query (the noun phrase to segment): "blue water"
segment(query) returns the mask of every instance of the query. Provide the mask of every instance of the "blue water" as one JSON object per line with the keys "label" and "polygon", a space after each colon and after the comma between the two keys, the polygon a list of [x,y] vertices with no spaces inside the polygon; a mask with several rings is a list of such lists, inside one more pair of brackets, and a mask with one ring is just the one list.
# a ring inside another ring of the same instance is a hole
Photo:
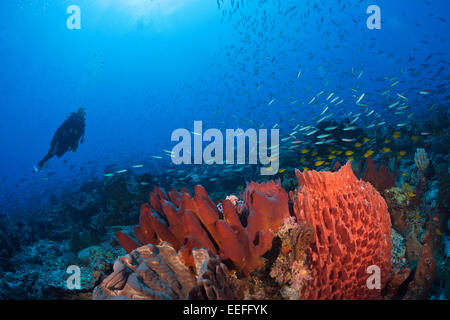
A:
{"label": "blue water", "polygon": [[[365,94],[364,102],[374,111],[375,120],[394,124],[427,120],[435,111],[448,109],[449,2],[445,0],[434,1],[337,1],[165,0],[130,0],[8,1],[0,3],[0,98],[1,112],[0,203],[3,212],[20,214],[45,204],[50,195],[77,189],[84,181],[104,175],[106,166],[113,164],[120,168],[143,163],[149,171],[163,169],[171,162],[162,150],[172,148],[171,132],[179,127],[193,130],[193,120],[203,120],[205,128],[270,128],[278,124],[282,132],[287,133],[297,124],[306,125],[323,110],[322,106],[307,103],[320,91],[333,92],[346,101],[338,106],[330,105],[329,111],[336,119],[365,110],[356,104],[352,87]],[[76,151],[51,160],[48,169],[32,174],[32,167],[45,155],[54,132],[68,114],[84,106],[87,111],[85,143]],[[386,107],[396,99],[387,100],[380,94],[398,80],[393,92],[408,97],[408,111],[400,115],[393,114]],[[381,7],[382,30],[368,30],[366,9],[373,3]],[[68,6],[73,4],[81,8],[81,30],[69,30],[66,25]],[[357,124],[363,128],[373,122],[372,118],[361,117]],[[418,95],[421,90],[434,92],[431,96]],[[153,155],[164,156],[156,160]]]}

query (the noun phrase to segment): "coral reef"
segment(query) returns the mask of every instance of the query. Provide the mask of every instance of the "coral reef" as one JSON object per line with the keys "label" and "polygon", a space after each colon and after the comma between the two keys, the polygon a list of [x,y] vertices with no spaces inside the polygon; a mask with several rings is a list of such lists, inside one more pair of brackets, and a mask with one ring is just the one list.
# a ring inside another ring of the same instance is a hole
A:
{"label": "coral reef", "polygon": [[312,279],[310,270],[307,263],[305,250],[311,246],[315,241],[315,232],[313,226],[307,223],[296,223],[294,216],[286,219],[284,224],[277,234],[281,241],[281,248],[280,253],[271,268],[270,275],[277,283],[280,287],[280,293],[283,298],[294,300],[299,299],[300,291],[303,286],[307,286]]}
{"label": "coral reef", "polygon": [[368,267],[375,265],[379,267],[381,272],[381,289],[386,285],[391,269],[391,222],[385,201],[372,185],[356,178],[349,162],[336,173],[308,171],[302,173],[296,171],[300,187],[291,196],[297,221],[311,224],[315,231],[315,244],[306,250],[311,259],[309,263],[311,270],[312,282],[306,287],[302,288],[299,297],[305,299],[380,299],[382,290],[370,290],[366,284],[368,276],[366,272]]}

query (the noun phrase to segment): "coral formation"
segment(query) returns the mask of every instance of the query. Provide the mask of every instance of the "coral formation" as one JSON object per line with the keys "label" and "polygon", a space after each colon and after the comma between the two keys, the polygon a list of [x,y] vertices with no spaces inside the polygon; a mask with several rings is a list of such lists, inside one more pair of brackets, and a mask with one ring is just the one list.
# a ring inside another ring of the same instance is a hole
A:
{"label": "coral formation", "polygon": [[182,300],[187,299],[189,292],[195,285],[195,278],[189,270],[179,258],[176,251],[171,245],[166,242],[162,242],[156,246],[151,244],[140,247],[125,256],[119,258],[114,264],[114,272],[107,277],[101,284],[94,289],[93,295],[93,299],[162,299],[178,299]]}
{"label": "coral formation", "polygon": [[391,222],[385,201],[372,185],[356,178],[349,162],[336,173],[308,171],[300,173],[297,169],[296,173],[300,186],[296,192],[291,193],[295,214],[299,223],[304,222],[311,224],[315,231],[315,244],[307,249],[307,254],[310,258],[311,276],[313,280],[308,286],[301,289],[300,298],[307,299],[376,299],[381,297],[381,290],[374,289],[370,290],[366,284],[368,276],[366,272],[368,267],[375,265],[379,267],[381,272],[381,289],[387,282],[391,268]]}
{"label": "coral formation", "polygon": [[395,175],[384,165],[376,166],[373,161],[371,157],[368,157],[366,163],[366,169],[363,174],[362,177],[363,180],[369,182],[380,192],[385,191],[383,190],[389,189],[395,186]]}
{"label": "coral formation", "polygon": [[[223,218],[219,213],[216,207],[207,194],[205,189],[199,185],[195,187],[195,194],[192,198],[186,190],[182,190],[181,194],[174,190],[167,194],[164,190],[157,188],[150,195],[150,205],[144,204],[141,209],[140,225],[134,229],[140,244],[155,243],[159,240],[167,241],[180,251],[183,260],[188,266],[195,267],[194,260],[192,256],[192,248],[206,248],[214,254],[218,254],[223,261],[231,261],[234,267],[245,275],[262,265],[261,257],[270,247],[274,236],[285,219],[289,216],[288,195],[281,187],[279,182],[275,183],[274,181],[260,184],[250,182],[245,192],[245,202],[248,209],[248,214],[245,229],[243,226],[237,213],[236,208],[230,200],[226,200],[222,203]],[[119,243],[129,252],[140,245],[122,232],[118,232]]]}
{"label": "coral formation", "polygon": [[189,293],[189,299],[196,300],[234,300],[242,298],[240,281],[231,276],[228,269],[221,261],[217,255],[213,255],[205,249],[194,249],[193,254],[196,265],[196,269],[199,271],[196,284]]}
{"label": "coral formation", "polygon": [[416,151],[414,158],[415,163],[420,172],[426,172],[424,171],[428,168],[430,161],[426,152],[425,149],[421,148],[418,148]]}

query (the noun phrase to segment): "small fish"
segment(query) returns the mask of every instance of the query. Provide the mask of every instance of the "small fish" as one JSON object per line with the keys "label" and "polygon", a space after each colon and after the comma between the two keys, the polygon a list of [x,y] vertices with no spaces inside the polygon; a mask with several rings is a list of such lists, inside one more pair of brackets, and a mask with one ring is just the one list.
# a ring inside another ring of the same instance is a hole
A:
{"label": "small fish", "polygon": [[115,175],[112,173],[107,173],[103,175],[105,176],[103,177],[111,177]]}
{"label": "small fish", "polygon": [[391,149],[387,147],[385,147],[381,150],[385,153],[387,153],[391,152]]}
{"label": "small fish", "polygon": [[323,130],[327,131],[331,131],[336,129],[337,128],[339,127],[335,126],[330,126],[332,127],[328,127]]}
{"label": "small fish", "polygon": [[435,228],[437,229],[435,230],[437,235],[440,236],[442,236],[443,235],[439,228]]}
{"label": "small fish", "polygon": [[368,150],[364,155],[365,158],[367,158],[374,154],[374,151],[372,150]]}
{"label": "small fish", "polygon": [[353,145],[358,148],[362,146],[362,143],[358,142],[357,142]]}
{"label": "small fish", "polygon": [[157,156],[156,155],[152,156],[153,158],[158,159],[162,159],[162,157],[161,156]]}
{"label": "small fish", "polygon": [[354,152],[350,150],[346,151],[345,154],[346,156],[350,156],[354,154]]}
{"label": "small fish", "polygon": [[420,91],[419,93],[422,95],[428,95],[433,94],[429,91]]}
{"label": "small fish", "polygon": [[142,186],[146,186],[150,184],[147,182],[142,182],[144,181],[140,182],[140,183]]}
{"label": "small fish", "polygon": [[330,134],[325,134],[317,136],[318,139],[323,139],[328,137],[332,135]]}
{"label": "small fish", "polygon": [[399,152],[399,155],[402,156],[406,155],[407,152],[404,150],[403,150]]}
{"label": "small fish", "polygon": [[341,140],[344,142],[354,142],[357,140],[353,139],[343,138]]}
{"label": "small fish", "polygon": [[360,103],[364,97],[365,95],[365,93],[363,93],[356,102],[356,104]]}
{"label": "small fish", "polygon": [[307,154],[309,151],[309,149],[303,149],[299,152],[301,152],[301,154]]}
{"label": "small fish", "polygon": [[286,169],[285,168],[281,168],[279,171],[279,173],[282,173],[286,171]]}
{"label": "small fish", "polygon": [[398,101],[388,106],[388,109],[391,109],[399,105],[400,103],[400,101]]}
{"label": "small fish", "polygon": [[322,166],[320,165],[324,164],[325,161],[321,160],[320,161],[316,161],[315,164],[315,166]]}
{"label": "small fish", "polygon": [[393,134],[393,138],[396,139],[400,138],[401,134],[401,132],[399,131],[395,131]]}
{"label": "small fish", "polygon": [[145,166],[141,164],[135,164],[137,165],[132,165],[132,168],[141,168]]}
{"label": "small fish", "polygon": [[351,127],[347,127],[343,128],[343,131],[349,131],[357,129],[357,126],[349,126]]}
{"label": "small fish", "polygon": [[411,192],[407,194],[409,195],[408,196],[412,198],[413,198],[417,195],[415,193]]}
{"label": "small fish", "polygon": [[129,170],[126,169],[122,169],[124,170],[119,170],[114,173],[119,174],[125,173]]}

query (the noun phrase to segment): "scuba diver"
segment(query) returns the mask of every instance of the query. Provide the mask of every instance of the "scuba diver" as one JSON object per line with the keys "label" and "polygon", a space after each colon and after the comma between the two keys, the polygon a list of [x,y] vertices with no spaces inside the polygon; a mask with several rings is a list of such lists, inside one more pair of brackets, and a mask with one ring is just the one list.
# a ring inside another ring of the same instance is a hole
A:
{"label": "scuba diver", "polygon": [[53,156],[62,157],[67,152],[71,150],[74,152],[78,149],[79,142],[84,143],[85,127],[85,118],[86,112],[84,108],[80,108],[77,112],[72,112],[56,131],[50,144],[50,149],[43,159],[34,168],[34,172],[40,171]]}

